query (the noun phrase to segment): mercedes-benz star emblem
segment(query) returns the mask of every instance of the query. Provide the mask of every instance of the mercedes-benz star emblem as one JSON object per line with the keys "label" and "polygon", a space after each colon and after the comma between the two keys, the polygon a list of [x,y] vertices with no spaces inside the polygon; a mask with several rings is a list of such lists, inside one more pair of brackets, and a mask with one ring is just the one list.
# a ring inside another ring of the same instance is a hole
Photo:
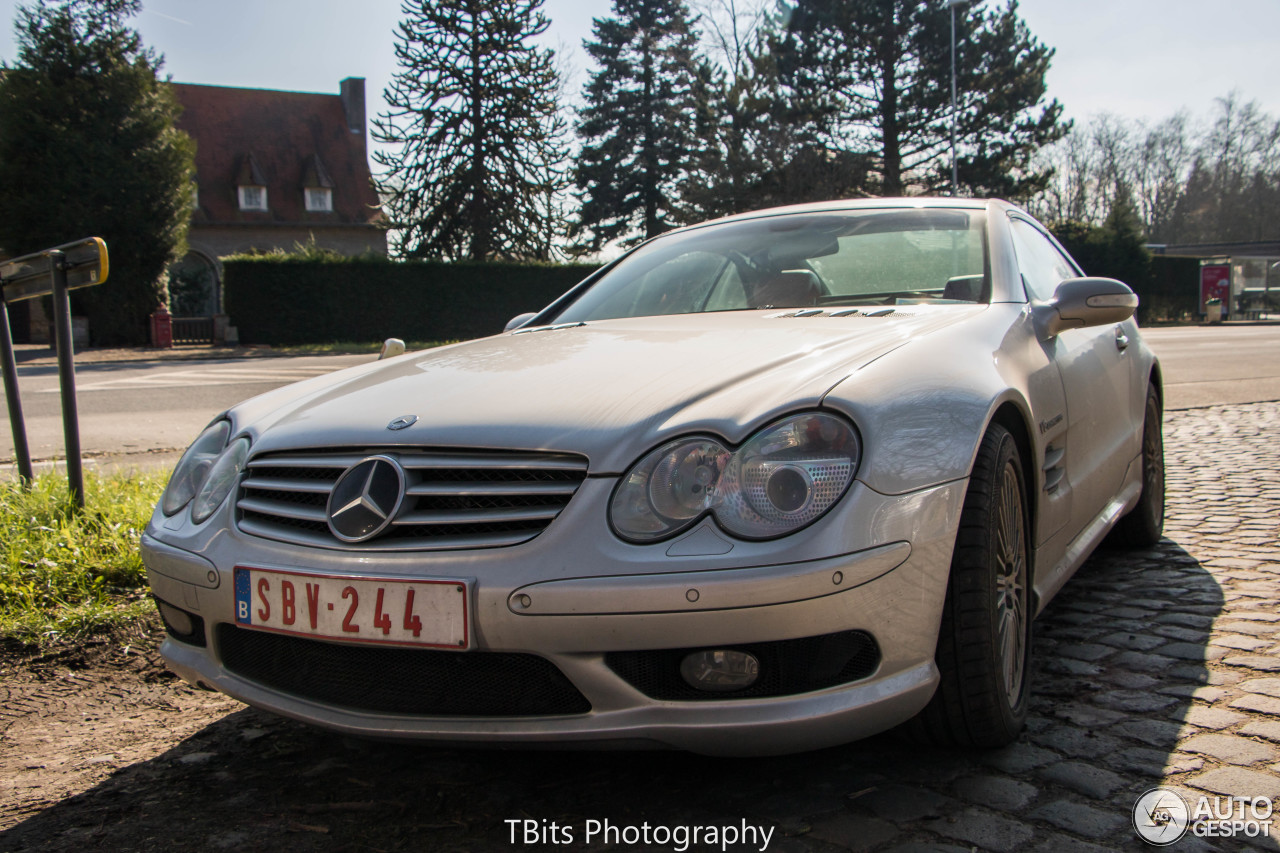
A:
{"label": "mercedes-benz star emblem", "polygon": [[357,543],[369,540],[382,532],[392,523],[402,504],[405,492],[405,473],[394,457],[374,456],[365,459],[347,469],[339,478],[330,493],[326,509],[328,525],[335,537],[347,543]]}
{"label": "mercedes-benz star emblem", "polygon": [[402,430],[416,423],[418,419],[418,415],[407,415],[396,418],[387,425],[387,429],[395,431]]}

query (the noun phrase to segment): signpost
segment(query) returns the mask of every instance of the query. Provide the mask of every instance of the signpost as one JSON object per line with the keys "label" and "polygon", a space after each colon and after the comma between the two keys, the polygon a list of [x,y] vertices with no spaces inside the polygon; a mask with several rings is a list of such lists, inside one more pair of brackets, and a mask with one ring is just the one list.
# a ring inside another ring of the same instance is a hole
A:
{"label": "signpost", "polygon": [[69,291],[99,284],[107,279],[109,268],[107,246],[101,238],[91,237],[0,263],[0,328],[0,360],[14,441],[19,476],[27,483],[34,477],[19,395],[15,356],[8,318],[7,304],[52,294],[55,319],[55,341],[58,359],[66,456],[70,492],[77,506],[84,507],[84,489],[75,383]]}

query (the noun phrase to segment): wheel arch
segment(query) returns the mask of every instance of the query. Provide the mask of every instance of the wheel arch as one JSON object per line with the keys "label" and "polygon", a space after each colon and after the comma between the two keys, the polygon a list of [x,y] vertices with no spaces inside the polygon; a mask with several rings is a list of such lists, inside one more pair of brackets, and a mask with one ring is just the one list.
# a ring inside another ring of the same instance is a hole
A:
{"label": "wheel arch", "polygon": [[1165,398],[1163,386],[1163,376],[1161,367],[1158,360],[1153,359],[1149,374],[1148,383],[1155,388],[1156,393],[1160,403],[1162,413],[1165,406]]}
{"label": "wheel arch", "polygon": [[[1009,431],[1013,436],[1026,472],[1034,471],[1035,452],[1027,416],[1023,409],[1010,400],[1006,400],[997,407],[989,420],[988,427],[993,423],[999,424]],[[1036,478],[1033,476],[1028,484],[1029,502],[1034,506],[1034,495],[1030,493],[1034,490]]]}
{"label": "wheel arch", "polygon": [[[999,424],[1011,433],[1023,465],[1025,482],[1024,487],[1028,513],[1026,532],[1029,538],[1027,545],[1028,577],[1034,579],[1036,570],[1035,561],[1034,533],[1038,516],[1041,472],[1036,462],[1037,457],[1030,427],[1029,416],[1025,410],[1012,400],[1006,399],[997,406],[988,422],[987,429],[993,424]],[[1031,612],[1036,613],[1040,608],[1034,585],[1030,584]]]}

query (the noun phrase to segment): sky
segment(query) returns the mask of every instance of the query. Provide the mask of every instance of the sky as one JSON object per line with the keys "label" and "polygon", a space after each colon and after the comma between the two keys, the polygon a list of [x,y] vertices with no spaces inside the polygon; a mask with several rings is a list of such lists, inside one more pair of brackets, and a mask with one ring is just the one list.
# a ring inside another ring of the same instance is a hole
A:
{"label": "sky", "polygon": [[[1216,98],[1236,90],[1245,100],[1256,100],[1271,115],[1280,115],[1280,0],[1223,0],[1216,8],[1201,0],[1022,0],[1018,9],[1034,36],[1057,51],[1048,78],[1049,94],[1063,103],[1067,115],[1081,121],[1103,111],[1131,118],[1162,119],[1185,107],[1193,116],[1208,116]],[[384,109],[380,95],[395,73],[394,29],[400,15],[400,0],[144,0],[144,11],[132,21],[147,43],[165,56],[165,72],[178,82],[332,93],[344,77],[365,77],[370,116]],[[563,50],[575,77],[569,89],[580,92],[590,65],[580,43],[591,34],[591,18],[608,15],[612,5],[605,0],[545,0],[544,9],[552,23],[545,42]],[[0,59],[11,63],[17,55],[12,26],[17,2],[0,0]]]}

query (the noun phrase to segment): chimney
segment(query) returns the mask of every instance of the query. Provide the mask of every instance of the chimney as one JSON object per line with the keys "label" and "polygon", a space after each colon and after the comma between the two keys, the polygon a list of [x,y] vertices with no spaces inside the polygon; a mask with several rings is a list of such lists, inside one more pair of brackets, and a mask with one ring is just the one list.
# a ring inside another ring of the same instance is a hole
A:
{"label": "chimney", "polygon": [[364,134],[366,121],[365,104],[365,78],[351,77],[340,81],[340,95],[344,108],[349,131],[353,134]]}

